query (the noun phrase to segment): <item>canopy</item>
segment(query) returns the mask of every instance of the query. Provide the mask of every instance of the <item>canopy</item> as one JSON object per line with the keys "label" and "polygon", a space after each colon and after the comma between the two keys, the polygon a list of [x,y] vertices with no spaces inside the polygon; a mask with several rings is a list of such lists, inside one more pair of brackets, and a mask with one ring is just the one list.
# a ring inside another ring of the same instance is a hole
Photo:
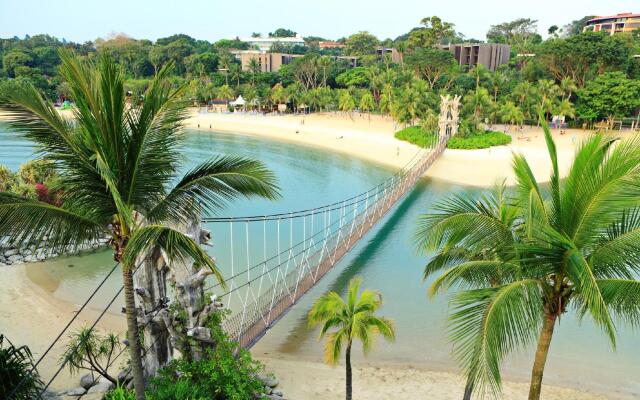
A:
{"label": "canopy", "polygon": [[240,94],[237,99],[229,103],[230,105],[235,106],[243,106],[247,103],[246,102],[242,96]]}

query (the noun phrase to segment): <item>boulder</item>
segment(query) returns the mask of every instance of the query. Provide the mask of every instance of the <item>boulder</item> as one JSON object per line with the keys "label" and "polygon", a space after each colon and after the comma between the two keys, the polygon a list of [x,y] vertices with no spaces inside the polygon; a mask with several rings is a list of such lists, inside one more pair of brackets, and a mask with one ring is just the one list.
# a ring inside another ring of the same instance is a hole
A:
{"label": "boulder", "polygon": [[115,385],[104,377],[100,377],[95,385],[90,388],[87,392],[88,394],[95,393],[105,393],[112,389]]}
{"label": "boulder", "polygon": [[86,374],[81,377],[80,382],[80,386],[88,390],[90,388],[95,384],[97,383],[97,379],[91,374]]}
{"label": "boulder", "polygon": [[17,263],[21,263],[23,260],[24,259],[22,255],[18,254],[16,254],[8,257],[7,261],[14,264]]}
{"label": "boulder", "polygon": [[121,371],[120,371],[117,376],[117,380],[122,383],[126,383],[130,381],[132,378],[131,370],[129,369],[125,369]]}
{"label": "boulder", "polygon": [[273,388],[277,386],[279,382],[278,381],[275,377],[267,375],[259,375],[258,378],[260,380],[267,386]]}
{"label": "boulder", "polygon": [[12,256],[16,255],[19,253],[18,249],[14,248],[13,249],[9,249],[4,252],[4,257],[8,258]]}
{"label": "boulder", "polygon": [[279,396],[279,397],[283,397],[284,395],[282,391],[278,390],[273,390],[272,393],[272,395]]}
{"label": "boulder", "polygon": [[57,393],[46,390],[41,396],[42,400],[60,400],[62,399]]}
{"label": "boulder", "polygon": [[67,391],[65,394],[66,397],[76,397],[83,396],[87,391],[85,388],[81,387],[77,387]]}

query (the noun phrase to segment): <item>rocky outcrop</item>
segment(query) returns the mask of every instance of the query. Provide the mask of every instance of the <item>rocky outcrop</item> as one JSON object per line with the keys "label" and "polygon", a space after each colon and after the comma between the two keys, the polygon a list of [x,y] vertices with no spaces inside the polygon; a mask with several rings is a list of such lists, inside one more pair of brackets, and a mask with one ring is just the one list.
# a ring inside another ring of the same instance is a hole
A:
{"label": "rocky outcrop", "polygon": [[0,267],[9,265],[42,261],[62,255],[70,255],[82,252],[95,250],[106,247],[110,239],[106,238],[100,239],[94,242],[87,243],[75,249],[70,247],[61,253],[52,251],[47,245],[47,241],[44,240],[37,244],[32,244],[20,247],[10,244],[7,238],[0,238]]}

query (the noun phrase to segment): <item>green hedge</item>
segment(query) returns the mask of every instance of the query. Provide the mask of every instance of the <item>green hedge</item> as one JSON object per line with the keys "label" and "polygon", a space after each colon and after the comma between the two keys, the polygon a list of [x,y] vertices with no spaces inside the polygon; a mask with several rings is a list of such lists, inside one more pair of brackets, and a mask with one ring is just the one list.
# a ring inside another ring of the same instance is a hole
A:
{"label": "green hedge", "polygon": [[[450,139],[447,147],[453,149],[481,149],[509,144],[512,140],[511,136],[505,134],[501,132],[493,131],[487,131],[483,133],[477,133],[464,137],[460,136],[456,136]],[[427,147],[433,144],[435,140],[435,135],[424,131],[420,126],[413,126],[400,130],[394,134],[397,139],[406,141],[421,147]]]}
{"label": "green hedge", "polygon": [[493,131],[486,131],[488,132],[471,135],[467,137],[452,137],[449,141],[447,147],[453,149],[483,149],[495,146],[502,146],[511,143],[512,137],[501,132]]}
{"label": "green hedge", "polygon": [[395,133],[395,137],[400,140],[406,141],[421,147],[428,147],[434,142],[435,138],[435,134],[426,132],[419,126],[413,126],[411,127],[405,128]]}

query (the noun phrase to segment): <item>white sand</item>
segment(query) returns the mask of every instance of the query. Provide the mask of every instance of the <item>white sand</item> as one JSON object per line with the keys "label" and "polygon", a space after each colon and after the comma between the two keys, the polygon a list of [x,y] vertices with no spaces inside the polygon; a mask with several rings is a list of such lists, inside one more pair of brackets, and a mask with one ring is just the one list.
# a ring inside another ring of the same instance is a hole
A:
{"label": "white sand", "polygon": [[[355,399],[377,400],[400,399],[417,399],[460,400],[464,391],[464,379],[452,373],[432,371],[411,365],[394,366],[396,365],[356,365],[353,371],[353,395]],[[321,363],[286,359],[266,358],[261,360],[276,376],[280,383],[278,388],[284,392],[286,398],[298,400],[324,400],[343,399],[345,394],[345,372],[343,364],[333,367]],[[542,398],[546,400],[586,400],[607,399],[606,396],[564,388],[549,386],[543,386]],[[529,383],[505,382],[503,389],[504,399],[527,399]]]}
{"label": "white sand", "polygon": [[[216,131],[247,134],[337,151],[390,166],[401,168],[408,163],[420,148],[394,138],[394,134],[400,127],[387,117],[354,114],[351,118],[343,113],[322,113],[307,115],[268,116],[247,114],[232,114],[200,113],[193,111],[187,122],[187,127]],[[509,184],[514,184],[514,176],[511,170],[512,155],[515,151],[526,156],[536,177],[542,182],[548,181],[551,167],[541,127],[525,128],[522,133],[512,134],[513,140],[510,145],[481,150],[446,150],[437,162],[427,171],[426,176],[458,184],[487,187],[505,178]],[[576,144],[590,133],[579,130],[569,130],[564,136],[554,129],[553,134],[556,142],[561,170],[566,171],[571,162]]]}

